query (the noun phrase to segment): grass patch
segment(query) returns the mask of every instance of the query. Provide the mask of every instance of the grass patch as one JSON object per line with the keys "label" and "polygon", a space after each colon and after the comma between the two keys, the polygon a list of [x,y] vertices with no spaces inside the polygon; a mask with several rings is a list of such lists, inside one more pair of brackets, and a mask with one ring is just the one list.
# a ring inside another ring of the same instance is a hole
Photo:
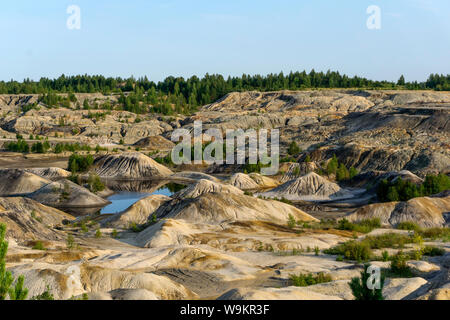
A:
{"label": "grass patch", "polygon": [[368,236],[361,241],[367,243],[370,247],[372,249],[395,248],[400,248],[398,249],[404,248],[405,244],[413,243],[415,241],[413,237],[408,235],[390,233],[380,235],[376,236]]}
{"label": "grass patch", "polygon": [[424,238],[434,240],[441,240],[445,242],[449,242],[450,240],[450,228],[446,227],[441,228],[437,227],[432,227],[434,228],[423,229],[418,231],[419,234]]}
{"label": "grass patch", "polygon": [[407,222],[402,222],[397,225],[396,228],[400,230],[403,230],[416,231],[416,232],[421,230],[420,226],[416,223],[411,221],[405,221]]}
{"label": "grass patch", "polygon": [[345,230],[363,233],[368,233],[377,228],[381,228],[381,222],[379,218],[367,219],[354,223],[351,222],[344,218],[345,219],[341,219],[338,223],[337,229],[341,230]]}
{"label": "grass patch", "polygon": [[412,243],[415,241],[414,237],[407,235],[389,233],[376,236],[368,236],[361,241],[351,240],[324,251],[323,253],[341,256],[343,259],[352,260],[360,262],[367,261],[373,258],[373,249],[394,248],[404,248],[405,244]]}
{"label": "grass patch", "polygon": [[367,243],[354,240],[352,240],[323,251],[327,254],[337,255],[345,259],[350,260],[354,260],[359,262],[364,261],[368,261],[373,255],[371,248]]}

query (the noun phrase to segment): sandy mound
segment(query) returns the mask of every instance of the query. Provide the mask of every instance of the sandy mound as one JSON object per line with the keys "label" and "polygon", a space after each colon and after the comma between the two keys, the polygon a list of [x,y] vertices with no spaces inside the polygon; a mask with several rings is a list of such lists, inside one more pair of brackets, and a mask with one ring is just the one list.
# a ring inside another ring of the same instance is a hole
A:
{"label": "sandy mound", "polygon": [[315,292],[308,287],[291,287],[281,288],[261,288],[255,289],[245,288],[233,289],[219,297],[218,300],[343,300],[336,296],[327,295]]}
{"label": "sandy mound", "polygon": [[182,182],[195,182],[195,181],[203,179],[215,182],[219,182],[219,180],[213,176],[200,172],[184,171],[183,172],[179,172],[174,174],[170,176],[170,180],[178,180]]}
{"label": "sandy mound", "polygon": [[446,215],[450,210],[450,196],[441,198],[433,197],[425,197],[415,198],[405,202],[395,202],[371,204],[360,208],[355,212],[347,216],[347,219],[351,221],[356,221],[373,218],[380,218],[382,224],[386,225],[395,226],[401,222],[412,221],[423,227],[441,227],[448,224],[448,217],[446,223]]}
{"label": "sandy mound", "polygon": [[50,180],[55,180],[68,177],[72,174],[68,171],[60,168],[55,167],[51,167],[49,168],[39,168],[25,169],[26,171]]}
{"label": "sandy mound", "polygon": [[52,226],[61,225],[63,220],[74,220],[74,217],[56,209],[48,207],[30,199],[17,197],[11,198],[0,198],[0,222],[7,224],[7,237],[11,237],[20,242],[32,240],[60,240],[65,238],[64,234],[51,228]]}
{"label": "sandy mound", "polygon": [[122,289],[145,289],[155,294],[160,300],[176,300],[191,299],[195,297],[195,294],[181,285],[167,278],[150,273],[134,272],[122,271],[97,267],[85,266],[81,270],[81,276],[84,286],[88,291],[95,292],[106,292],[121,288]]}
{"label": "sandy mound", "polygon": [[104,292],[88,293],[89,300],[95,300],[93,301],[104,300],[116,300],[137,301],[158,300],[158,297],[152,292],[148,290],[144,289],[117,289],[106,293]]}
{"label": "sandy mound", "polygon": [[262,194],[263,196],[274,197],[283,197],[292,200],[327,200],[348,197],[352,197],[351,193],[343,189],[337,184],[329,181],[312,171],[311,173],[296,179],[287,182],[269,192]]}
{"label": "sandy mound", "polygon": [[246,174],[241,173],[237,173],[232,176],[230,180],[230,184],[242,190],[251,190],[258,189],[259,185],[251,178]]}
{"label": "sandy mound", "polygon": [[313,162],[303,162],[301,163],[284,163],[280,164],[280,171],[284,171],[285,172],[283,176],[280,181],[284,183],[291,180],[296,179],[300,176],[302,176],[314,171],[318,168],[317,165]]}
{"label": "sandy mound", "polygon": [[260,188],[273,188],[279,185],[279,183],[275,180],[269,177],[256,173],[250,173],[249,176],[251,178],[258,184]]}
{"label": "sandy mound", "polygon": [[128,228],[131,223],[135,223],[138,225],[146,223],[151,215],[159,208],[161,204],[165,202],[170,200],[172,198],[162,195],[152,195],[138,201],[130,207],[123,212],[114,215],[107,219],[102,222],[106,225],[111,227],[122,228]]}
{"label": "sandy mound", "polygon": [[137,152],[132,153],[126,153],[118,155],[107,155],[97,158],[94,162],[95,170],[99,176],[107,178],[122,179],[144,179],[167,176],[172,174],[172,171],[164,166],[159,164],[149,157]]}
{"label": "sandy mound", "polygon": [[[354,300],[349,284],[349,280],[339,280],[326,283],[304,287],[296,287],[292,286],[284,288],[246,288],[232,289],[221,296],[217,300],[343,300]],[[383,295],[386,300],[401,300],[412,294],[427,283],[425,279],[416,277],[407,279],[387,279],[383,291]]]}
{"label": "sandy mound", "polygon": [[68,299],[73,296],[78,296],[85,292],[99,293],[110,292],[119,289],[143,289],[153,293],[158,299],[165,300],[169,300],[190,299],[195,298],[196,295],[181,285],[165,277],[149,273],[125,271],[116,270],[80,264],[65,265],[34,262],[34,263],[11,268],[14,275],[23,274],[25,277],[25,286],[30,289],[29,297],[42,293],[46,289],[46,285],[50,286],[56,299]]}
{"label": "sandy mound", "polygon": [[0,195],[6,196],[17,195],[22,195],[27,194],[33,192],[50,183],[50,181],[34,174],[18,169],[4,169],[0,171],[0,181],[2,182],[0,185]]}
{"label": "sandy mound", "polygon": [[146,137],[140,140],[133,144],[133,146],[153,150],[168,150],[172,149],[175,145],[172,141],[168,140],[161,136],[149,136],[151,137]]}
{"label": "sandy mound", "polygon": [[232,194],[236,194],[240,195],[243,194],[243,191],[233,186],[214,182],[208,180],[202,179],[197,182],[188,186],[188,187],[173,195],[173,198],[178,199],[195,198],[201,195],[208,193],[217,193]]}
{"label": "sandy mound", "polygon": [[140,233],[136,239],[138,245],[142,247],[157,248],[168,246],[187,245],[195,246],[199,244],[228,252],[241,252],[252,251],[257,252],[261,247],[265,249],[273,248],[276,251],[291,251],[294,249],[302,249],[319,247],[321,249],[326,249],[348,239],[335,234],[317,233],[306,233],[299,235],[284,225],[278,225],[265,221],[246,221],[226,222],[218,225],[188,222],[184,220],[166,219]]}
{"label": "sandy mound", "polygon": [[76,184],[68,180],[61,180],[48,184],[36,191],[26,196],[41,203],[49,206],[63,208],[103,207],[109,203],[108,201],[92,193],[87,189]]}
{"label": "sandy mound", "polygon": [[276,187],[280,184],[273,179],[262,175],[257,173],[245,174],[241,173],[237,173],[232,176],[230,180],[230,184],[242,190],[246,190],[267,189]]}
{"label": "sandy mound", "polygon": [[218,224],[227,221],[250,221],[254,220],[263,221],[268,221],[285,225],[291,213],[297,220],[308,221],[317,221],[314,218],[302,211],[290,205],[278,201],[270,200],[264,200],[234,192],[223,192],[215,193],[210,192],[196,195],[192,197],[189,196],[182,200],[174,200],[163,205],[157,210],[156,214],[161,218],[183,219],[184,220],[199,223]]}

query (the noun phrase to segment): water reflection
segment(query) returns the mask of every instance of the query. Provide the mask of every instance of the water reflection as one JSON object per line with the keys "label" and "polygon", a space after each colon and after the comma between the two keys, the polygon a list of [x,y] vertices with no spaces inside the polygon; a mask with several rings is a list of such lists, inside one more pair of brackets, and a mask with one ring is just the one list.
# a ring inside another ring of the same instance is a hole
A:
{"label": "water reflection", "polygon": [[[157,195],[172,196],[176,192],[186,187],[186,186],[178,184],[172,183],[165,184],[157,186],[151,186],[147,185],[139,184],[140,188],[144,186],[144,189],[150,192],[134,191],[118,191],[113,195],[106,199],[112,203],[101,209],[100,214],[113,214],[121,212],[127,209],[135,203],[145,197],[152,195]],[[127,185],[126,188],[127,188],[131,185]]]}
{"label": "water reflection", "polygon": [[186,187],[186,185],[179,184],[167,181],[154,181],[150,180],[140,181],[133,181],[107,180],[103,180],[104,184],[115,193],[107,198],[111,203],[104,207],[88,208],[67,208],[62,210],[74,216],[94,215],[99,213],[102,214],[113,214],[122,212],[141,199],[151,195],[161,195],[170,196]]}

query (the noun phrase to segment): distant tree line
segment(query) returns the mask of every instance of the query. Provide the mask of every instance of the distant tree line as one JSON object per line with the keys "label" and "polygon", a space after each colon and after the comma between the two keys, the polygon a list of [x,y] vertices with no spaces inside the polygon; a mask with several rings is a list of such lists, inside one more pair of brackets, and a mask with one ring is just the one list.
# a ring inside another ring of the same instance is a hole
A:
{"label": "distant tree line", "polygon": [[[41,78],[38,82],[26,78],[22,83],[13,80],[6,82],[0,80],[0,94],[42,94],[40,101],[50,106],[60,105],[67,106],[72,102],[77,102],[74,93],[91,93],[100,92],[104,94],[122,94],[119,101],[124,110],[139,113],[153,112],[167,114],[174,113],[187,113],[193,111],[196,107],[214,102],[228,93],[255,90],[259,91],[298,90],[316,88],[356,88],[379,89],[419,89],[450,90],[450,75],[431,74],[426,82],[406,82],[403,75],[397,82],[381,81],[375,81],[356,76],[350,77],[334,71],[320,72],[313,70],[309,72],[298,72],[271,74],[266,76],[245,74],[239,77],[230,77],[226,79],[221,75],[211,75],[207,74],[201,78],[194,76],[187,79],[180,77],[168,77],[163,81],[156,83],[145,77],[136,79],[132,77],[125,79],[100,76],[81,75],[68,77],[63,75],[56,79]],[[67,97],[57,97],[55,93],[68,93]],[[83,108],[87,109],[91,107],[85,101]]]}

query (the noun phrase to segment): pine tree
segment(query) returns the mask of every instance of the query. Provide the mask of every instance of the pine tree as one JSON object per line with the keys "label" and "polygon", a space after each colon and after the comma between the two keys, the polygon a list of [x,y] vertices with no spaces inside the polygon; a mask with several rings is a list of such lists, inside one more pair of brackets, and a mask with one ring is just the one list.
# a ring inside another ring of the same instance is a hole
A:
{"label": "pine tree", "polygon": [[0,223],[0,300],[5,300],[8,293],[11,285],[13,282],[13,278],[11,273],[6,270],[6,256],[8,248],[8,242],[4,240],[6,233],[6,225]]}
{"label": "pine tree", "polygon": [[332,159],[329,162],[327,166],[327,173],[328,175],[335,174],[338,168],[338,160],[335,154],[334,154]]}
{"label": "pine tree", "polygon": [[402,74],[397,83],[397,85],[401,86],[404,86],[405,84],[405,79],[403,75]]}
{"label": "pine tree", "polygon": [[288,150],[288,154],[294,156],[301,152],[301,150],[300,148],[295,141],[292,141],[290,145],[289,146]]}
{"label": "pine tree", "polygon": [[8,243],[5,239],[6,233],[6,224],[0,224],[0,300],[5,300],[8,293],[11,300],[25,300],[28,294],[28,289],[23,288],[24,282],[24,276],[19,276],[15,285],[14,288],[10,288],[14,281],[12,274],[6,270],[6,256],[8,249]]}
{"label": "pine tree", "polygon": [[367,271],[370,265],[366,264],[363,271],[361,273],[361,278],[354,277],[349,284],[356,301],[357,300],[384,300],[382,293],[383,288],[385,279],[384,276],[381,276],[380,283],[380,289],[368,289],[367,282],[370,276],[370,275]]}

